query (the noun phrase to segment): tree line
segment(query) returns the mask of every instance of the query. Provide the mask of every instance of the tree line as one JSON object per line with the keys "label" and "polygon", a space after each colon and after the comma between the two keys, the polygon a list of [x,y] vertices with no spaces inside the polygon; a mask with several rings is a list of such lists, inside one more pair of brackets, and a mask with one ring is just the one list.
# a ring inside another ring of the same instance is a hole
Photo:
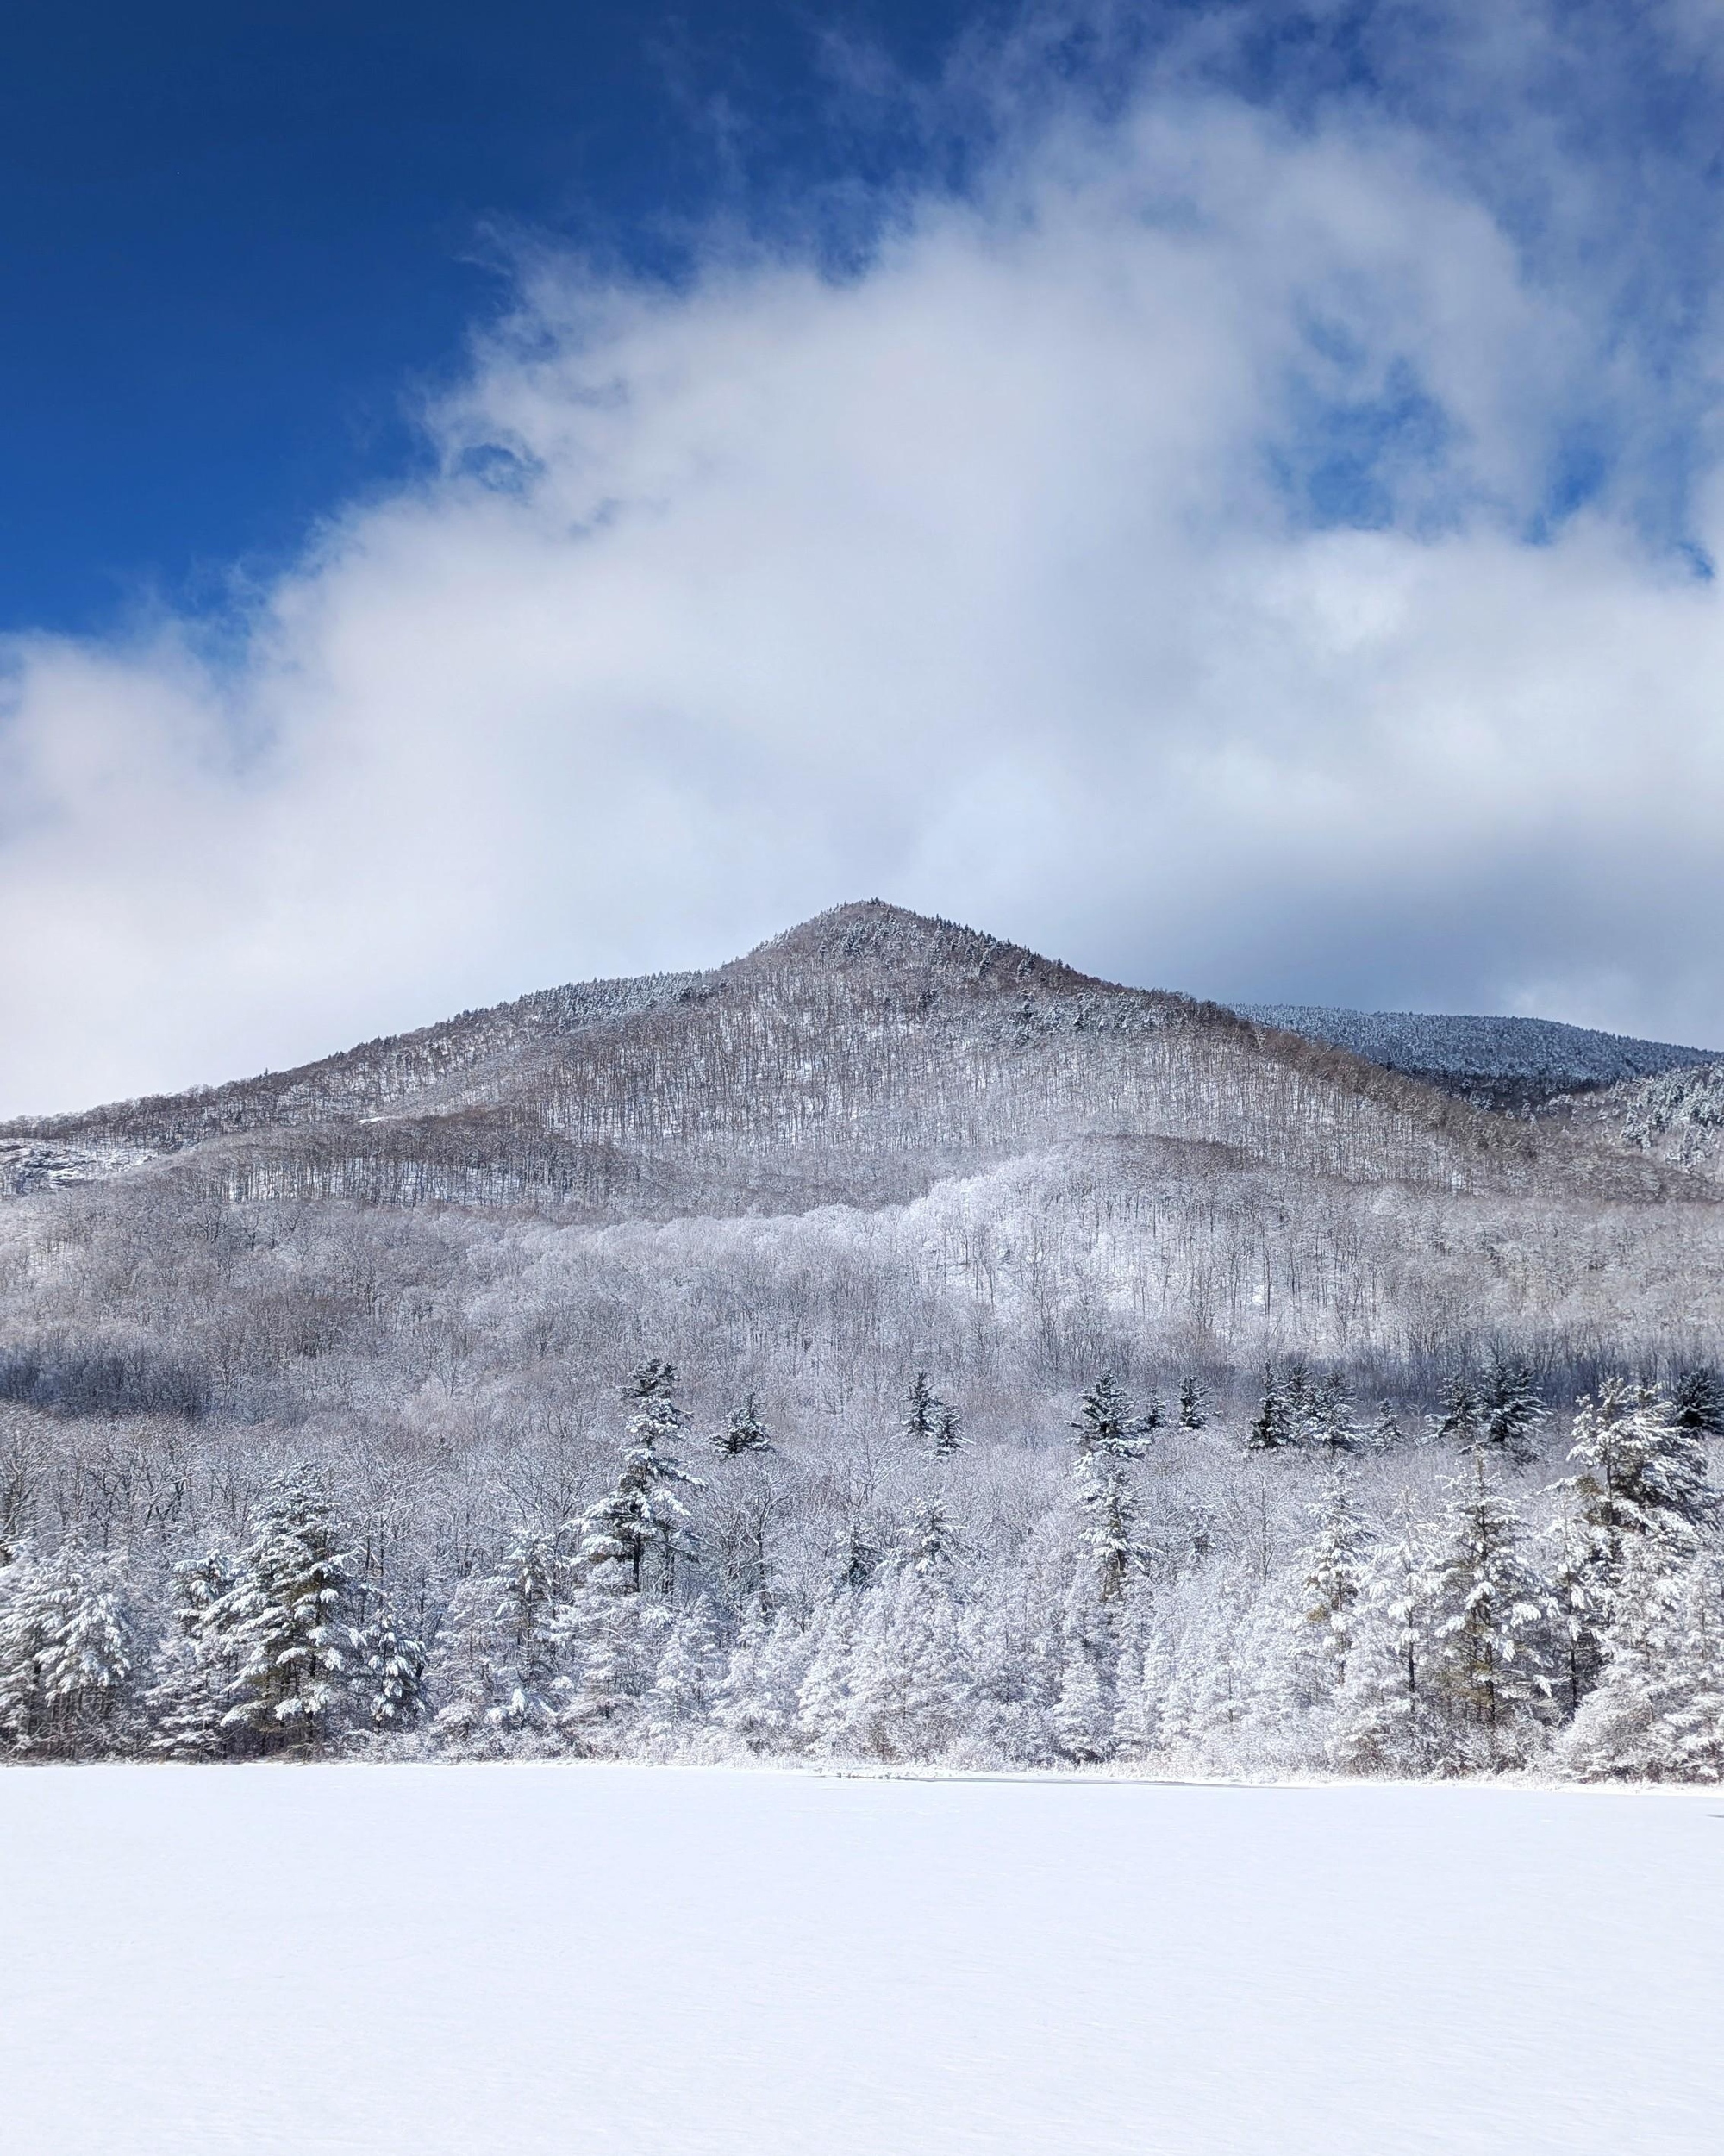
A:
{"label": "tree line", "polygon": [[[1359,1412],[1340,1373],[1295,1358],[1269,1369],[1255,1412],[1218,1415],[1195,1377],[1165,1406],[1104,1372],[1034,1445],[973,1442],[957,1401],[916,1370],[892,1428],[847,1456],[796,1455],[750,1391],[697,1440],[671,1363],[654,1355],[631,1371],[603,1478],[573,1503],[552,1476],[494,1490],[491,1512],[425,1552],[409,1491],[391,1509],[344,1484],[337,1462],[288,1459],[253,1490],[232,1459],[153,1465],[135,1541],[103,1546],[62,1493],[56,1533],[41,1422],[0,1450],[0,1743],[15,1760],[127,1757],[190,1762],[339,1756],[844,1759],[969,1767],[1136,1765],[1173,1772],[1445,1775],[1527,1769],[1583,1777],[1716,1780],[1724,1771],[1724,1548],[1708,1447],[1724,1430],[1724,1387],[1703,1367],[1665,1384],[1609,1375],[1566,1416],[1553,1414],[1526,1365],[1500,1352],[1454,1375],[1428,1416]],[[224,1491],[233,1532],[208,1531]]]}

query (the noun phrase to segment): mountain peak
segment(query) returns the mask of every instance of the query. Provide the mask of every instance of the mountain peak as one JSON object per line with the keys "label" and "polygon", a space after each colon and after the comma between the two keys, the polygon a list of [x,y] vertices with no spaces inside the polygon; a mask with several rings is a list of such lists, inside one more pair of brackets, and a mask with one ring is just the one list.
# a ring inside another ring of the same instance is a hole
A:
{"label": "mountain peak", "polygon": [[996,987],[1010,984],[1071,987],[1095,984],[1077,970],[1021,947],[940,916],[927,916],[876,897],[834,907],[765,942],[734,964],[753,972],[788,961],[851,970],[878,967],[896,972],[933,970],[949,978]]}

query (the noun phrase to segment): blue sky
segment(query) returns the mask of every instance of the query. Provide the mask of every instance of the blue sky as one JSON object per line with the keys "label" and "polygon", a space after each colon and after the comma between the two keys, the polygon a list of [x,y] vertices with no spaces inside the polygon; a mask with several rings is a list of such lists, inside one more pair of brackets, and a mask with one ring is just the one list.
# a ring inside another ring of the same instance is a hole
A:
{"label": "blue sky", "polygon": [[415,389],[459,367],[467,330],[503,303],[508,241],[526,230],[650,269],[674,271],[686,256],[689,230],[723,205],[751,216],[880,161],[827,121],[843,95],[834,78],[833,39],[861,43],[925,78],[976,16],[935,0],[917,6],[846,0],[814,9],[765,0],[665,9],[597,0],[498,0],[489,5],[307,0],[236,8],[210,0],[168,0],[156,7],[29,8],[11,22],[0,105],[0,280],[10,330],[0,346],[0,628],[91,629],[149,595],[200,603],[237,561],[270,565],[297,548],[317,514],[417,467],[425,446],[412,423]]}
{"label": "blue sky", "polygon": [[1724,792],[1720,153],[1724,5],[1513,0],[1248,0],[1238,6],[563,8],[175,7],[26,22],[0,96],[0,491],[1,1114],[222,1078],[570,978],[716,961],[821,907],[873,893],[975,922],[1117,978],[1235,999],[1533,1013],[1724,1047]]}

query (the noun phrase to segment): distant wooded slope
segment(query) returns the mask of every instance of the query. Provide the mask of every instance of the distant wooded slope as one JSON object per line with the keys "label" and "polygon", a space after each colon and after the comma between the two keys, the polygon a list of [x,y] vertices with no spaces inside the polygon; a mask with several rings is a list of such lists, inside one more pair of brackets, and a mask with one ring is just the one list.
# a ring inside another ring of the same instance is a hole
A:
{"label": "distant wooded slope", "polygon": [[1484,1107],[1521,1112],[1535,1109],[1558,1095],[1593,1090],[1712,1061],[1719,1052],[1618,1035],[1541,1018],[1354,1010],[1325,1006],[1231,1005],[1252,1022],[1340,1047],[1374,1064],[1406,1073]]}

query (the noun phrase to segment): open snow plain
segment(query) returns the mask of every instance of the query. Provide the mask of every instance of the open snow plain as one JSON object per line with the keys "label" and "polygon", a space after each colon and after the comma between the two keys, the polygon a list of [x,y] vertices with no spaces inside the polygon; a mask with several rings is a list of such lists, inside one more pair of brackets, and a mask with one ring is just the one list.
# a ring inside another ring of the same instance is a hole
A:
{"label": "open snow plain", "polygon": [[568,1765],[301,1769],[78,1767],[0,1774],[0,2097],[5,2147],[22,2156],[363,2151],[369,2156],[626,2150],[633,2156],[896,2156],[896,2152],[1134,2152],[1134,2156],[1353,2156],[1716,2152],[1724,2114],[1724,1795],[1463,1787],[1201,1788],[1080,1778],[905,1780]]}

